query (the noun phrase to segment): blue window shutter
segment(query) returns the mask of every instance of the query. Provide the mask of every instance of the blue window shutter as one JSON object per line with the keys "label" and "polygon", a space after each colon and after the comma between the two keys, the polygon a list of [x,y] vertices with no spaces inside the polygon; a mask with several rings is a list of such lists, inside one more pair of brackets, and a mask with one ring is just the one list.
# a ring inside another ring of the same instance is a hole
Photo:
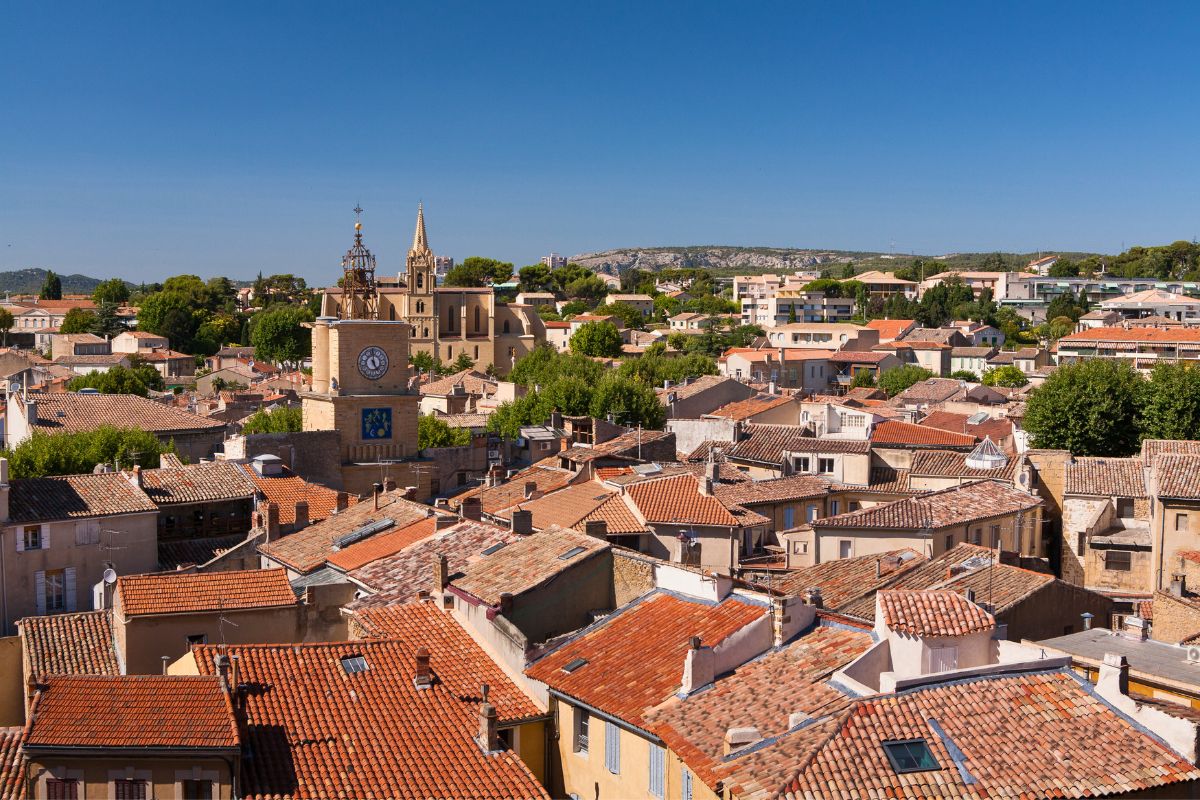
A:
{"label": "blue window shutter", "polygon": [[789,506],[784,509],[784,526],[786,530],[794,527],[794,507]]}
{"label": "blue window shutter", "polygon": [[663,748],[651,742],[650,748],[649,771],[649,790],[651,795],[658,798],[664,798],[664,772],[665,752]]}

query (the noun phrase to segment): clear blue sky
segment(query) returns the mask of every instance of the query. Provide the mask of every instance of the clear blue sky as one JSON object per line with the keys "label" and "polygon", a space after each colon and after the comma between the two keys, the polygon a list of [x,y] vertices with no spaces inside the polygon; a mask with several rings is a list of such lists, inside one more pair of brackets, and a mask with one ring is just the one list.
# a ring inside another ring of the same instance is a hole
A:
{"label": "clear blue sky", "polygon": [[425,200],[431,244],[440,255],[491,255],[523,265],[552,250],[567,254],[619,246],[726,244],[913,251],[1077,249],[1116,252],[1124,244],[1165,242],[1200,235],[1196,31],[1200,4],[1009,3],[481,3],[127,2],[47,3],[6,1],[0,13],[0,269],[36,266],[139,281],[182,272],[248,278],[259,272],[294,272],[314,281],[332,280],[351,237],[354,204],[363,205],[367,241],[387,273],[401,269],[418,200]]}

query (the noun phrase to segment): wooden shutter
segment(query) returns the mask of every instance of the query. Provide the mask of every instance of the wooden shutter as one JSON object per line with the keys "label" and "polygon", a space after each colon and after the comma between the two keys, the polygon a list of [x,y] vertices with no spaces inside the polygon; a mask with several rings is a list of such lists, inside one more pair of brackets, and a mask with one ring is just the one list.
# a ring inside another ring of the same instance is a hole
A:
{"label": "wooden shutter", "polygon": [[620,728],[611,722],[605,721],[605,765],[609,772],[613,774],[620,774]]}
{"label": "wooden shutter", "polygon": [[650,742],[649,777],[649,790],[651,795],[658,798],[664,798],[664,772],[665,752],[663,748]]}
{"label": "wooden shutter", "polygon": [[37,608],[37,615],[46,615],[45,579],[45,575],[44,571],[37,571],[35,574],[35,593]]}
{"label": "wooden shutter", "polygon": [[64,570],[64,607],[67,612],[73,612],[77,610],[76,568],[69,567]]}

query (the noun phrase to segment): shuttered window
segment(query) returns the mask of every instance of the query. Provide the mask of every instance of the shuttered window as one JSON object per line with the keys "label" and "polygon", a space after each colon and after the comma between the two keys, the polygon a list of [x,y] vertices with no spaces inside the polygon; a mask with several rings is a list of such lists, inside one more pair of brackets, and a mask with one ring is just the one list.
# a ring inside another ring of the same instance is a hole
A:
{"label": "shuttered window", "polygon": [[605,765],[609,772],[613,774],[620,774],[620,730],[614,723],[605,721]]}
{"label": "shuttered window", "polygon": [[119,779],[114,782],[115,794],[116,800],[146,800],[147,796],[147,785],[145,780],[133,780]]}
{"label": "shuttered window", "polygon": [[681,766],[681,800],[693,800],[692,785],[693,778],[689,769],[685,766]]}
{"label": "shuttered window", "polygon": [[649,790],[651,795],[658,798],[664,798],[665,760],[665,752],[663,748],[650,742],[649,777]]}

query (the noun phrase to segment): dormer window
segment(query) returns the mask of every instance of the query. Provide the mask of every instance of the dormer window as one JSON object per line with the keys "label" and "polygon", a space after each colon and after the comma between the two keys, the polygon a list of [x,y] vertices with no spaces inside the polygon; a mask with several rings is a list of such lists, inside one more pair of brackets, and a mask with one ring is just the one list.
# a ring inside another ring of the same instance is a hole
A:
{"label": "dormer window", "polygon": [[898,773],[906,773],[937,770],[941,768],[939,764],[934,757],[926,741],[922,739],[911,739],[913,740],[884,741],[882,745],[886,755],[894,770]]}

